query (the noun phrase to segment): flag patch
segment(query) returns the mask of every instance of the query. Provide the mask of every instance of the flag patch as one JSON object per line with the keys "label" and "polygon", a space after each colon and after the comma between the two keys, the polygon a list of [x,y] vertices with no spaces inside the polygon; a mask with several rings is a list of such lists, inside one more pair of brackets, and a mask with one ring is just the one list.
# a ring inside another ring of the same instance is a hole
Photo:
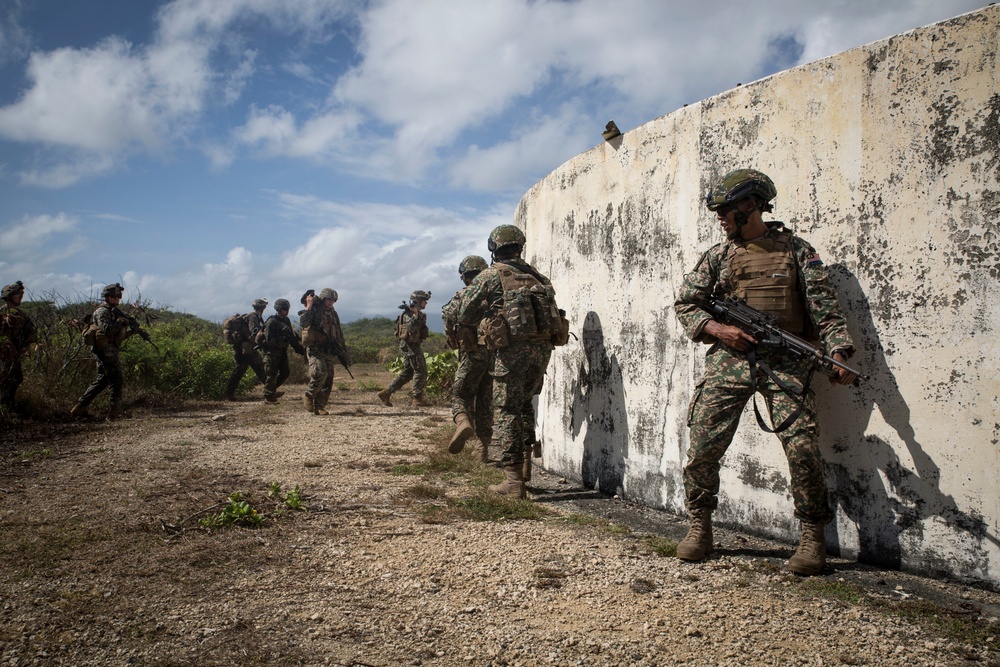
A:
{"label": "flag patch", "polygon": [[807,265],[811,267],[814,266],[821,266],[823,263],[818,253],[814,252],[807,257]]}

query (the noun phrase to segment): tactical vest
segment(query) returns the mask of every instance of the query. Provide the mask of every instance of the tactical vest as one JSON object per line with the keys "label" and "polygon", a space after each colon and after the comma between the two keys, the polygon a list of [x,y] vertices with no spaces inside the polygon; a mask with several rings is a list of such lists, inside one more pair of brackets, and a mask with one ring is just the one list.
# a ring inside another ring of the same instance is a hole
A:
{"label": "tactical vest", "polygon": [[774,315],[780,326],[790,333],[803,334],[805,327],[804,297],[798,282],[798,266],[794,255],[791,232],[783,231],[745,245],[731,244],[726,258],[733,295],[745,299],[749,306]]}
{"label": "tactical vest", "polygon": [[555,289],[550,285],[545,285],[532,274],[519,272],[506,265],[499,264],[497,269],[503,290],[503,300],[502,313],[509,329],[511,340],[551,340],[553,336],[561,327],[561,316],[555,300]]}

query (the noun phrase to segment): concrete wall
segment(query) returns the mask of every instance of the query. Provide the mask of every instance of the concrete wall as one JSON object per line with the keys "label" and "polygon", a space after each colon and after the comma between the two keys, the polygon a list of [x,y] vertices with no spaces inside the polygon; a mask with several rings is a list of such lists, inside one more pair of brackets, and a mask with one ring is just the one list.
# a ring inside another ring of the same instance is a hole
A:
{"label": "concrete wall", "polygon": [[[606,492],[683,514],[682,470],[688,446],[687,410],[694,379],[702,371],[705,348],[686,339],[671,308],[683,275],[710,245],[723,239],[716,222],[700,202],[712,181],[730,169],[753,165],[773,177],[779,191],[774,215],[815,245],[831,271],[859,353],[852,361],[873,379],[858,390],[817,382],[824,455],[837,518],[826,534],[831,550],[862,561],[1000,585],[1000,344],[1000,103],[997,50],[1000,6],[991,7],[775,75],[668,114],[570,160],[533,187],[521,201],[514,221],[528,232],[528,258],[551,277],[579,340],[555,351],[539,406],[539,426],[545,446],[543,467]],[[718,521],[791,541],[797,539],[785,460],[776,437],[760,432],[748,408],[724,465]]]}

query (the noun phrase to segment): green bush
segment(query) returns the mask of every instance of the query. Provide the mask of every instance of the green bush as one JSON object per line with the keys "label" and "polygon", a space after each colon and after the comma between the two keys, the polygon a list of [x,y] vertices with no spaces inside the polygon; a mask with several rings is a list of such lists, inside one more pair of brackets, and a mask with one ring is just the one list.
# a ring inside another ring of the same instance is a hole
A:
{"label": "green bush", "polygon": [[[425,351],[424,355],[428,373],[426,389],[427,393],[433,396],[449,396],[454,382],[454,376],[458,366],[458,353],[454,350],[448,349],[432,356]],[[393,373],[399,373],[403,367],[403,357],[398,357],[387,365],[388,370]]]}

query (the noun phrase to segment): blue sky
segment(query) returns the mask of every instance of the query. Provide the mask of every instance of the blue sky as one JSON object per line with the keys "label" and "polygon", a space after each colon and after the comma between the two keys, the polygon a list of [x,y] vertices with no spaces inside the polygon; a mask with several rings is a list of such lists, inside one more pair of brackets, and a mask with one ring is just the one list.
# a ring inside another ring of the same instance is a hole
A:
{"label": "blue sky", "polygon": [[431,314],[458,289],[457,265],[469,253],[488,257],[485,242],[490,228],[511,222],[516,204],[527,189],[563,162],[599,143],[604,124],[613,117],[624,132],[685,105],[784,69],[979,8],[984,2],[928,0],[762,0],[753,3],[665,0],[387,0],[372,3],[356,0],[0,0],[0,285],[23,279],[33,299],[56,293],[64,300],[93,297],[108,282],[122,281],[127,295],[216,320],[247,309],[255,297],[297,299],[306,288],[334,287],[342,319],[395,314],[395,306],[414,289],[432,289]]}

